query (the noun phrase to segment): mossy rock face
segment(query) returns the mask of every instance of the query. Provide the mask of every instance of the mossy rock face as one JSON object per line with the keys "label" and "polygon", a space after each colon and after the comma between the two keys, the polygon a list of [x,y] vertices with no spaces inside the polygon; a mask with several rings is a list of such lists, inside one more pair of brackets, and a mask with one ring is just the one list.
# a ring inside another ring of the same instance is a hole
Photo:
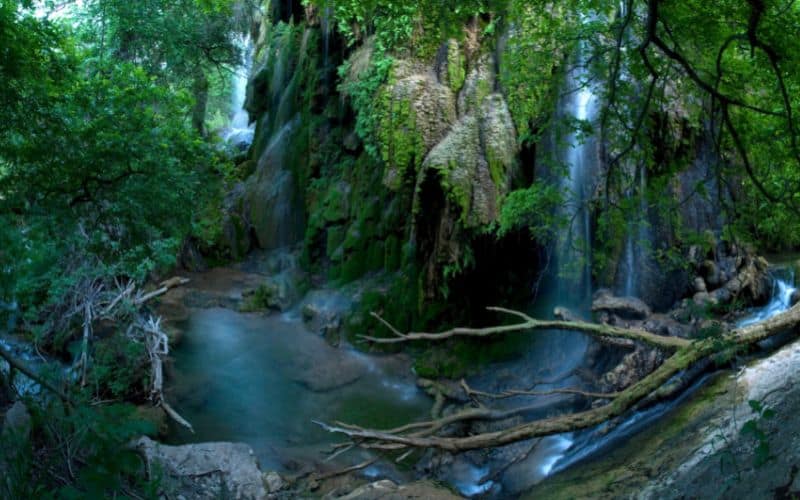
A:
{"label": "mossy rock face", "polygon": [[496,80],[494,68],[496,63],[493,55],[487,53],[481,56],[466,77],[458,97],[458,111],[463,115],[475,112],[481,105],[486,97],[495,91],[496,84]]}
{"label": "mossy rock face", "polygon": [[415,211],[419,209],[422,184],[430,173],[437,176],[444,191],[452,202],[460,208],[462,222],[466,228],[480,228],[498,219],[501,198],[509,191],[511,177],[515,168],[518,149],[513,122],[501,94],[493,94],[486,97],[478,112],[464,116],[426,158],[417,182],[417,192],[415,198]]}
{"label": "mossy rock face", "polygon": [[388,271],[393,271],[399,269],[402,261],[402,252],[400,239],[394,235],[390,235],[385,242],[385,253],[384,268]]}
{"label": "mossy rock face", "polygon": [[466,59],[459,45],[458,41],[454,39],[450,39],[444,44],[440,50],[439,62],[438,75],[439,80],[444,83],[454,92],[458,92],[462,87],[466,79]]}
{"label": "mossy rock face", "polygon": [[340,222],[347,219],[349,212],[349,208],[348,197],[350,193],[350,186],[344,182],[340,182],[331,186],[327,193],[324,203],[324,208],[322,211],[322,216],[325,222],[331,223]]}
{"label": "mossy rock face", "polygon": [[380,143],[381,155],[386,164],[383,181],[384,185],[393,190],[399,190],[403,185],[408,171],[416,169],[422,162],[425,156],[444,136],[456,119],[456,101],[454,93],[446,86],[441,84],[429,73],[411,75],[402,79],[380,91],[381,101],[385,108],[381,117],[378,135]]}
{"label": "mossy rock face", "polygon": [[334,258],[334,256],[337,252],[338,249],[341,256],[341,247],[344,241],[346,234],[346,230],[344,226],[329,226],[326,231],[327,236],[326,243],[326,255],[333,260],[339,260]]}
{"label": "mossy rock face", "polygon": [[383,269],[385,260],[385,243],[382,241],[375,241],[369,245],[367,253],[367,258],[366,271],[375,271]]}
{"label": "mossy rock face", "polygon": [[516,138],[517,136],[512,118],[505,100],[501,94],[494,93],[485,98],[480,107],[480,120],[482,144],[485,158],[488,164],[493,183],[503,195],[509,188],[510,176],[516,164],[519,151]]}

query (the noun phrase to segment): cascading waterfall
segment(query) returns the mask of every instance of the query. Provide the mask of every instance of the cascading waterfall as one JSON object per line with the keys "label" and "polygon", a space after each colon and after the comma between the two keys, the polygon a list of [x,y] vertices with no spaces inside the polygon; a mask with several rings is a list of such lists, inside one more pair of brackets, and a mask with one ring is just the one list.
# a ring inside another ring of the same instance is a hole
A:
{"label": "cascading waterfall", "polygon": [[252,64],[253,44],[250,35],[246,34],[240,37],[237,42],[242,51],[242,60],[239,66],[235,69],[232,80],[231,113],[231,121],[224,131],[223,138],[226,142],[244,151],[252,142],[254,137],[255,125],[250,123],[249,116],[244,108],[247,86]]}
{"label": "cascading waterfall", "polygon": [[[575,445],[562,457],[553,464],[552,472],[559,472],[577,463],[612,447],[617,443],[638,432],[683,402],[702,384],[705,379],[701,378],[675,399],[664,401],[642,410],[631,412],[611,430],[607,424],[602,424],[596,429],[583,432],[575,441]],[[772,297],[768,304],[754,311],[737,322],[737,326],[742,327],[767,320],[789,309],[792,305],[792,296],[796,292],[794,272],[790,269],[782,278],[774,277]]]}
{"label": "cascading waterfall", "polygon": [[[563,186],[566,198],[562,215],[569,221],[569,227],[557,250],[558,281],[568,286],[561,288],[559,299],[571,304],[578,304],[587,300],[591,295],[591,235],[590,212],[588,203],[592,195],[591,183],[599,163],[596,138],[592,135],[587,135],[578,130],[569,135],[564,160],[568,168],[568,178],[564,179]],[[595,120],[598,100],[587,68],[580,44],[575,59],[575,65],[569,73],[567,87],[569,93],[562,110],[563,114],[579,122],[592,124]],[[570,297],[564,296],[564,288],[570,290]]]}
{"label": "cascading waterfall", "polygon": [[771,300],[767,305],[739,321],[736,326],[742,327],[761,322],[787,310],[792,306],[792,297],[796,291],[794,273],[790,272],[789,276],[785,279],[775,278],[773,285],[773,291]]}
{"label": "cascading waterfall", "polygon": [[638,172],[639,189],[636,195],[639,203],[638,210],[638,217],[633,217],[626,238],[624,258],[624,279],[623,296],[637,296],[642,267],[645,261],[647,248],[650,240],[650,233],[647,219],[648,205],[646,196],[647,182],[646,167],[641,167]]}

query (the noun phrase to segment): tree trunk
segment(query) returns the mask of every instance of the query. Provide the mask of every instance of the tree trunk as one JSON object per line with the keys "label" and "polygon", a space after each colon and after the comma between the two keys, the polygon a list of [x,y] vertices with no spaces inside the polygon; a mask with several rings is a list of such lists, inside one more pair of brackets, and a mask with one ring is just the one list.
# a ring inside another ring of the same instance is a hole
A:
{"label": "tree trunk", "polygon": [[195,102],[192,112],[192,126],[201,136],[205,137],[206,133],[205,126],[205,120],[208,100],[209,82],[202,68],[197,67],[194,74],[193,91]]}

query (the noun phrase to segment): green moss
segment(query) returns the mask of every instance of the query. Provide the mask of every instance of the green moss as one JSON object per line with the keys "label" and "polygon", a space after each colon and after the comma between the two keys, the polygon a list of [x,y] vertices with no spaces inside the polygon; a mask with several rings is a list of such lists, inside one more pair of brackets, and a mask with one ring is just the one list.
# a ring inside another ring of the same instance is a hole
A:
{"label": "green moss", "polygon": [[379,130],[378,135],[381,157],[386,165],[386,171],[383,182],[392,190],[398,190],[402,187],[408,168],[416,169],[421,163],[424,157],[424,140],[416,125],[416,117],[411,96],[392,97],[390,88],[383,88],[380,101],[384,104],[385,108],[379,119]]}
{"label": "green moss", "polygon": [[343,245],[344,250],[352,250],[356,248],[361,246],[363,241],[362,236],[361,228],[362,224],[357,221],[352,223],[347,230]]}
{"label": "green moss", "polygon": [[380,270],[384,267],[385,255],[385,245],[383,241],[375,241],[369,245],[369,248],[367,252],[367,256],[366,271],[375,271]]}
{"label": "green moss", "polygon": [[245,312],[250,312],[263,311],[268,309],[273,301],[277,293],[277,289],[273,286],[262,284],[249,295],[240,307],[240,311]]}
{"label": "green moss", "polygon": [[334,254],[344,241],[345,237],[345,226],[332,226],[327,228],[326,250],[326,254],[329,258],[333,258]]}
{"label": "green moss", "polygon": [[346,186],[339,184],[334,184],[328,191],[324,203],[324,207],[322,213],[322,218],[327,222],[337,222],[345,220],[348,216],[348,201],[346,195]]}
{"label": "green moss", "polygon": [[448,82],[449,86],[454,92],[458,92],[463,86],[466,78],[465,59],[456,40],[451,39],[447,43],[447,64]]}
{"label": "green moss", "polygon": [[386,239],[385,246],[385,250],[384,269],[388,271],[393,271],[400,268],[402,259],[401,250],[401,243],[399,238],[395,235],[391,235]]}
{"label": "green moss", "polygon": [[340,279],[343,283],[348,283],[361,277],[367,271],[367,261],[368,257],[367,252],[363,250],[360,250],[348,256],[343,264]]}

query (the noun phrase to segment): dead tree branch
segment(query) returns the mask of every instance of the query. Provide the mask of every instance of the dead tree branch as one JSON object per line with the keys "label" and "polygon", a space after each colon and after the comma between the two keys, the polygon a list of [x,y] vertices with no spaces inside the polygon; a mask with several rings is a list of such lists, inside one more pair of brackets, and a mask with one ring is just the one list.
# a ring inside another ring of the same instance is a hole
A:
{"label": "dead tree branch", "polygon": [[486,337],[498,334],[522,332],[530,330],[565,330],[582,332],[599,338],[608,337],[626,339],[643,342],[651,346],[671,351],[688,346],[690,342],[686,339],[657,335],[643,330],[619,328],[614,326],[577,321],[549,320],[543,320],[535,319],[521,312],[498,307],[489,307],[488,310],[499,312],[519,317],[522,321],[514,324],[479,328],[455,328],[439,333],[415,332],[403,334],[374,312],[370,314],[389,328],[395,337],[382,338],[364,335],[360,336],[363,340],[383,344],[407,342],[417,340],[442,340],[453,337]]}
{"label": "dead tree branch", "polygon": [[394,330],[396,338],[382,339],[387,341],[439,340],[459,335],[482,337],[502,333],[547,328],[576,330],[595,335],[628,338],[644,341],[649,338],[651,345],[674,350],[673,354],[651,373],[621,392],[604,395],[609,403],[589,410],[524,423],[501,430],[466,436],[441,435],[437,433],[452,424],[477,419],[501,420],[534,408],[529,406],[507,410],[496,410],[482,407],[470,409],[431,421],[411,423],[394,429],[384,430],[367,429],[339,422],[331,424],[315,422],[327,431],[346,435],[357,446],[375,449],[436,448],[453,452],[501,446],[533,438],[590,428],[624,414],[648,398],[655,399],[671,395],[679,385],[669,383],[675,376],[706,358],[733,348],[750,346],[774,335],[796,328],[800,323],[800,303],[787,311],[763,322],[731,330],[718,338],[707,338],[691,342],[683,339],[676,343],[655,341],[635,330],[610,329],[603,325],[554,321],[535,320],[522,313],[498,308],[492,309],[515,315],[525,320],[520,324],[479,329],[457,328],[440,334],[426,333],[404,333]]}

